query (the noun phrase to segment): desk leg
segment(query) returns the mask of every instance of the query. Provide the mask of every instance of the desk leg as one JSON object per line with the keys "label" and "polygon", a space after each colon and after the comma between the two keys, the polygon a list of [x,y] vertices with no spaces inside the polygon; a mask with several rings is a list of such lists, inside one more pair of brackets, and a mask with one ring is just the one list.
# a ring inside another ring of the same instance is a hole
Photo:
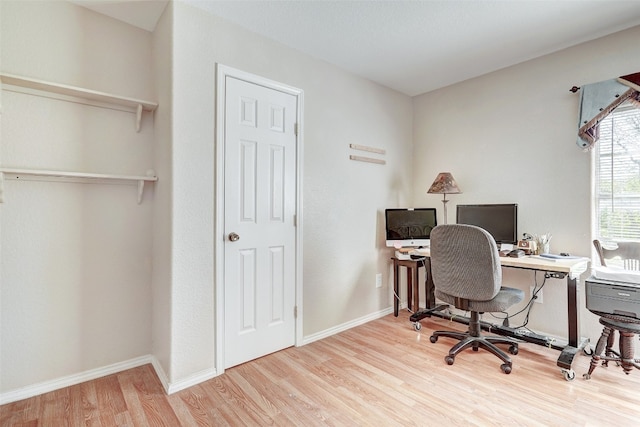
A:
{"label": "desk leg", "polygon": [[399,267],[398,263],[396,259],[394,259],[394,293],[393,297],[394,303],[394,316],[398,318],[399,310],[399,294],[400,296],[399,287]]}
{"label": "desk leg", "polygon": [[415,267],[410,269],[410,273],[413,274],[412,286],[413,292],[413,307],[412,309],[414,313],[419,312],[419,268],[417,263]]}
{"label": "desk leg", "polygon": [[425,269],[425,301],[426,309],[431,309],[435,308],[436,304],[434,292],[435,287],[433,281],[431,273],[431,269],[430,258],[426,258],[424,261]]}
{"label": "desk leg", "polygon": [[578,297],[578,279],[567,276],[568,302],[568,346],[578,347],[580,338],[579,331],[579,312],[578,308],[579,304]]}
{"label": "desk leg", "polygon": [[406,269],[407,291],[407,309],[411,311],[413,308],[413,297],[412,299],[413,291],[412,293],[413,285],[413,279],[412,268],[408,267]]}
{"label": "desk leg", "polygon": [[568,318],[568,344],[561,352],[556,363],[562,370],[566,380],[573,380],[575,377],[575,373],[572,369],[572,363],[575,356],[588,343],[588,339],[581,342],[579,331],[578,279],[567,276]]}
{"label": "desk leg", "polygon": [[431,272],[431,267],[430,258],[426,258],[424,261],[425,269],[425,292],[426,308],[423,310],[414,312],[410,317],[410,321],[415,323],[427,317],[431,317],[433,315],[444,318],[445,317],[437,312],[439,312],[449,307],[449,305],[447,304],[436,305],[435,288]]}

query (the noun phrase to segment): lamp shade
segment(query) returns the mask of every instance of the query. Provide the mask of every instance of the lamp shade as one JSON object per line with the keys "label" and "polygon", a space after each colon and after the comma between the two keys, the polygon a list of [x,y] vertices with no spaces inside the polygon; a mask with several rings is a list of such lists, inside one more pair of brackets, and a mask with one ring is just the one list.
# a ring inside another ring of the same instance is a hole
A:
{"label": "lamp shade", "polygon": [[443,172],[438,174],[438,175],[431,186],[426,193],[445,194],[457,194],[462,193],[455,180],[451,173],[447,172]]}

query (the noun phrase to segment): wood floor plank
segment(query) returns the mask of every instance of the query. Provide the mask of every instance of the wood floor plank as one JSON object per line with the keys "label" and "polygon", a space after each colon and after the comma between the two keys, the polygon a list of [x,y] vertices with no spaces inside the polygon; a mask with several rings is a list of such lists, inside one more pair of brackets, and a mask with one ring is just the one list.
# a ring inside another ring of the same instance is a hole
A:
{"label": "wood floor plank", "polygon": [[614,364],[596,369],[589,381],[581,377],[589,368],[590,357],[580,354],[574,359],[575,381],[566,381],[556,364],[559,351],[526,343],[521,344],[519,354],[512,357],[514,365],[511,375],[502,374],[499,359],[485,351],[466,351],[457,356],[454,365],[448,366],[443,359],[455,340],[441,338],[435,344],[429,341],[430,332],[437,329],[463,329],[462,325],[440,319],[425,319],[419,332],[414,330],[405,311],[398,318],[388,316],[299,348],[290,348],[227,370],[224,374],[167,397],[150,364],[144,366],[0,407],[0,427],[35,426],[209,426],[391,426],[460,425],[483,426],[638,426],[640,418],[640,369],[626,375]]}
{"label": "wood floor plank", "polygon": [[183,423],[194,426],[207,426],[212,425],[212,421],[209,416],[209,410],[213,405],[205,393],[200,390],[200,387],[195,386],[182,393],[180,397],[169,401],[176,415]]}
{"label": "wood floor plank", "polygon": [[151,372],[140,368],[136,369],[131,369],[118,374],[118,381],[120,385],[128,414],[132,421],[132,425],[140,427],[148,427],[149,425],[141,400],[140,401],[141,396],[139,390],[144,389],[144,385],[143,375],[151,375]]}
{"label": "wood floor plank", "polygon": [[110,375],[95,380],[96,395],[98,404],[98,411],[100,414],[100,421],[102,425],[109,426],[118,425],[118,421],[119,415],[125,413],[127,409],[122,390],[118,381],[117,375]]}
{"label": "wood floor plank", "polygon": [[[83,407],[83,421],[87,426],[100,427],[102,424],[100,420],[101,415],[99,409],[96,387],[98,383],[95,381],[90,381],[81,384]],[[47,418],[43,418],[43,422],[48,422]]]}
{"label": "wood floor plank", "polygon": [[0,406],[0,426],[19,425],[37,425],[40,414],[40,403],[42,399],[42,395],[19,401]]}
{"label": "wood floor plank", "polygon": [[166,395],[159,380],[153,371],[151,365],[146,365],[141,368],[146,371],[142,377],[142,382],[138,383],[138,391],[141,396],[141,402],[148,424],[152,426],[179,426],[180,422],[167,399]]}
{"label": "wood floor plank", "polygon": [[85,412],[84,407],[83,384],[78,384],[68,388],[69,396],[68,421],[68,425],[72,427],[77,427],[84,426]]}
{"label": "wood floor plank", "polygon": [[225,418],[232,422],[235,420],[241,425],[259,425],[261,417],[255,413],[255,406],[254,402],[249,402],[245,400],[242,392],[239,386],[233,382],[230,376],[231,369],[226,374],[212,379],[206,382],[202,387],[213,395],[213,400],[219,409],[225,414]]}

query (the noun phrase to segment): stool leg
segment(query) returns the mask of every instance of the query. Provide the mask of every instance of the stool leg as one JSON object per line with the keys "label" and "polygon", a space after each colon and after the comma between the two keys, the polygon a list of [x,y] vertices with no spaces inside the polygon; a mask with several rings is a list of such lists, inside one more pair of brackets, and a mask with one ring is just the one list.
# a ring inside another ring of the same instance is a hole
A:
{"label": "stool leg", "polygon": [[620,339],[619,346],[621,362],[622,367],[624,371],[627,375],[631,372],[634,367],[634,352],[633,339],[635,335],[634,333],[620,331]]}
{"label": "stool leg", "polygon": [[[613,349],[615,338],[615,331],[610,329],[609,330],[609,334],[605,351],[605,356],[608,357],[612,357],[617,354],[616,353]],[[607,367],[608,365],[608,360],[604,360],[601,365]]]}
{"label": "stool leg", "polygon": [[[598,341],[596,347],[592,356],[588,373],[584,375],[584,379],[589,379],[592,373],[597,366],[601,358],[601,353],[602,355],[606,343],[608,346],[609,338],[611,335],[612,330],[608,327],[604,327],[601,336]],[[607,362],[604,360],[603,365]]]}

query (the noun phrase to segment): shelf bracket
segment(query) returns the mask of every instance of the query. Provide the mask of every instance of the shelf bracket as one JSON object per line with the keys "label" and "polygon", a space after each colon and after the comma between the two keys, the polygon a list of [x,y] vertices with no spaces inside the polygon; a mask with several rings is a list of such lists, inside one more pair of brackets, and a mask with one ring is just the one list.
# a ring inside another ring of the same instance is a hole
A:
{"label": "shelf bracket", "polygon": [[137,203],[140,204],[142,203],[142,199],[144,190],[145,181],[141,179],[142,180],[138,180],[137,190],[138,188],[137,197]]}
{"label": "shelf bracket", "polygon": [[137,106],[136,115],[136,132],[140,132],[141,126],[142,114],[143,108],[142,104],[138,104]]}

